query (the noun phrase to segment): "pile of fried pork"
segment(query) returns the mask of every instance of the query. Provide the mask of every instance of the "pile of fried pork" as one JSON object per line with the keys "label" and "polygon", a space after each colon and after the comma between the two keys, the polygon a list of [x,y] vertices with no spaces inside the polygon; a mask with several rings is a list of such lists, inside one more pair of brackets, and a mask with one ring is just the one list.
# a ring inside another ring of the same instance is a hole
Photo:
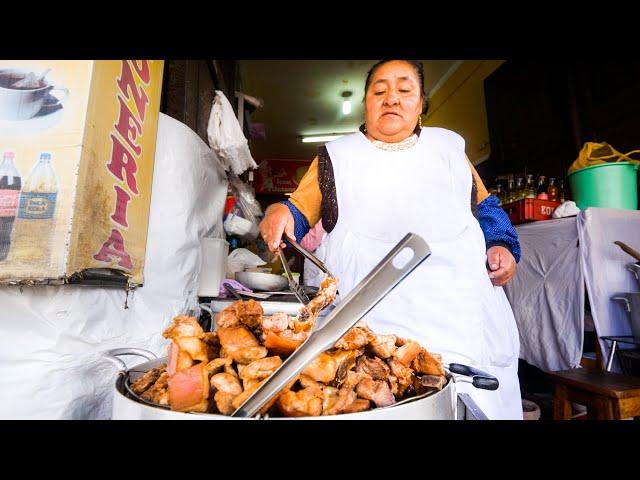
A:
{"label": "pile of fried pork", "polygon": [[[172,410],[186,412],[203,412],[230,415],[257,389],[310,334],[320,311],[335,300],[338,279],[328,278],[323,281],[317,296],[294,317],[282,313],[266,316],[260,304],[254,300],[237,301],[216,316],[217,331],[204,332],[195,317],[178,316],[163,333],[164,337],[171,340],[167,364],[149,371],[132,384],[132,390],[146,400],[159,405],[168,405]],[[442,389],[446,381],[440,356],[429,352],[414,341],[400,338],[395,335],[377,335],[361,322],[349,331],[329,350],[321,354],[262,408],[260,413],[272,416],[302,417],[351,413],[389,406],[403,399]]]}

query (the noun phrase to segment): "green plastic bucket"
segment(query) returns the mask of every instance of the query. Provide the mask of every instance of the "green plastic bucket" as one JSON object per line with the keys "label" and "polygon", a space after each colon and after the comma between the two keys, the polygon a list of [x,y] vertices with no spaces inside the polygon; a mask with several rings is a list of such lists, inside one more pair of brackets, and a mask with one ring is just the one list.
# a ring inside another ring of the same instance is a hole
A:
{"label": "green plastic bucket", "polygon": [[581,210],[591,207],[626,209],[636,210],[638,206],[637,175],[638,165],[630,162],[616,162],[596,165],[584,168],[571,173],[568,178],[574,200]]}

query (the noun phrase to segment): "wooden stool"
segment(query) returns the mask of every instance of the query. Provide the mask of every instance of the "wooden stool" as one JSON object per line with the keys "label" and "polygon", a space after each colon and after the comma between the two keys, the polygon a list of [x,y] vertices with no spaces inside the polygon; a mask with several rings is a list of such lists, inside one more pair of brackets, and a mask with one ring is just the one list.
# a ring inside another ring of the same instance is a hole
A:
{"label": "wooden stool", "polygon": [[588,419],[610,420],[634,417],[640,418],[640,378],[620,374],[612,372],[589,370],[581,368],[548,373],[555,384],[554,407],[554,419],[571,419],[571,402],[573,402],[587,406]]}

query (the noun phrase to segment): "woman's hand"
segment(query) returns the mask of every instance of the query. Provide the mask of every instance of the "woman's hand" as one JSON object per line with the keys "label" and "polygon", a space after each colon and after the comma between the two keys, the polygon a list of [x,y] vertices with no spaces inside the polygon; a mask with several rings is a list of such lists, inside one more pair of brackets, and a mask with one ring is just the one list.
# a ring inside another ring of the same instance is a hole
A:
{"label": "woman's hand", "polygon": [[516,269],[516,263],[515,259],[511,253],[507,248],[500,246],[492,246],[487,251],[487,263],[489,266],[489,276],[493,284],[497,286],[504,286],[514,276]]}
{"label": "woman's hand", "polygon": [[278,203],[267,208],[265,216],[259,226],[261,234],[270,251],[274,253],[286,246],[282,241],[282,237],[283,233],[292,240],[295,240],[294,227],[294,219],[290,211],[286,205]]}

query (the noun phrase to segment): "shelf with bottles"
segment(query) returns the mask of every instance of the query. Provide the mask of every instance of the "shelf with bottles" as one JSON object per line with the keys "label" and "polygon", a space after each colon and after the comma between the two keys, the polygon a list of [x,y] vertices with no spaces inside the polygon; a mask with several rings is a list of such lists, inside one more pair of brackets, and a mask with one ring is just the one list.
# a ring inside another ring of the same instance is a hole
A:
{"label": "shelf with bottles", "polygon": [[502,207],[508,214],[512,223],[516,224],[533,221],[538,221],[551,219],[554,209],[565,201],[564,179],[549,178],[545,175],[536,175],[524,173],[520,173],[504,175],[497,178],[495,182],[495,187],[489,189],[489,192],[497,197]]}
{"label": "shelf with bottles", "polygon": [[565,202],[565,196],[564,179],[557,180],[554,176],[548,179],[545,175],[521,174],[509,174],[497,178],[495,182],[495,187],[489,188],[489,193],[495,195],[503,206],[526,198],[531,199],[548,200],[561,203]]}

